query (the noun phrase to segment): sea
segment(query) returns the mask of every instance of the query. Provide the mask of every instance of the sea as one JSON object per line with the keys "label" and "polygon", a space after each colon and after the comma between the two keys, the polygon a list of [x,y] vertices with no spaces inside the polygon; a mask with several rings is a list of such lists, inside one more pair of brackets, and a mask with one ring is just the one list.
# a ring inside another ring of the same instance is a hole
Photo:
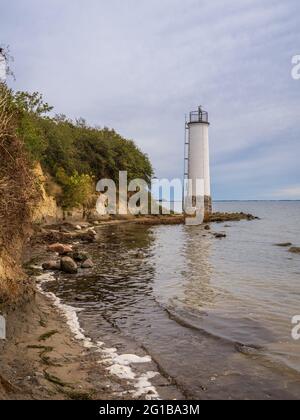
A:
{"label": "sea", "polygon": [[[214,202],[214,211],[251,213],[260,219],[252,221],[213,223],[210,232],[202,227],[187,227],[183,225],[161,226],[147,226],[131,224],[108,225],[97,228],[97,241],[87,247],[95,263],[94,269],[79,272],[77,276],[64,276],[44,284],[44,291],[53,293],[63,304],[76,308],[79,323],[86,336],[124,354],[143,349],[153,360],[158,371],[179,391],[183,398],[200,400],[229,399],[300,399],[300,342],[299,338],[300,310],[300,254],[290,253],[290,247],[300,246],[300,202],[250,202]],[[222,239],[215,238],[213,232],[223,232],[227,235]],[[278,246],[289,242],[291,246]]]}

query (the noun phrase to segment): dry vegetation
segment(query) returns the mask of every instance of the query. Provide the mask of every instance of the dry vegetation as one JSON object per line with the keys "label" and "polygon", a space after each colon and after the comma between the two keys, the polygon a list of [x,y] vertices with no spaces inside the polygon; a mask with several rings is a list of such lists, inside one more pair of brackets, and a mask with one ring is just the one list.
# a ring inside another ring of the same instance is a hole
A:
{"label": "dry vegetation", "polygon": [[28,231],[30,219],[30,210],[35,190],[30,167],[27,160],[22,141],[16,136],[16,129],[18,114],[12,102],[11,94],[4,83],[0,83],[0,303],[6,302],[7,300],[14,301],[20,298],[21,295],[26,295],[26,286],[24,289],[24,276],[20,267],[20,263],[23,243]]}

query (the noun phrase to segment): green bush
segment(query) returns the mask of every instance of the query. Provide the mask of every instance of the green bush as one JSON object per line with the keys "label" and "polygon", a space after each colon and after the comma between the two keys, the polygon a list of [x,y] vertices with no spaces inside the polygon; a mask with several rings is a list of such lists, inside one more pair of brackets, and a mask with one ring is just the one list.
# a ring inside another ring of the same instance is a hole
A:
{"label": "green bush", "polygon": [[[83,206],[88,191],[95,191],[95,183],[102,178],[109,178],[118,183],[119,177],[119,171],[128,171],[128,182],[136,178],[141,178],[150,184],[153,172],[149,158],[135,144],[132,140],[127,140],[113,130],[106,128],[102,129],[88,126],[84,119],[80,118],[74,122],[68,119],[63,114],[52,117],[46,116],[52,109],[48,104],[43,102],[42,96],[37,93],[17,92],[14,96],[14,105],[19,114],[18,135],[23,139],[29,155],[32,161],[39,161],[46,172],[62,187],[63,193],[61,200],[62,205],[67,208],[77,205]],[[80,196],[79,190],[82,190],[82,196]]]}
{"label": "green bush", "polygon": [[89,208],[90,199],[93,195],[94,191],[94,182],[93,177],[87,174],[79,174],[76,170],[72,176],[67,176],[63,168],[60,168],[57,172],[57,179],[62,186],[63,190],[63,195],[61,199],[61,203],[62,208],[66,210],[71,209],[77,207],[82,207],[83,211]]}

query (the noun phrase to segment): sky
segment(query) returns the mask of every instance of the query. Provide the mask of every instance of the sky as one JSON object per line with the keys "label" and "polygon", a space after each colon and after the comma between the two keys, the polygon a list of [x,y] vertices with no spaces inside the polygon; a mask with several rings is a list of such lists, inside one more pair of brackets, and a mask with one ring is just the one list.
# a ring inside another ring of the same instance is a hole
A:
{"label": "sky", "polygon": [[154,167],[156,176],[160,178],[183,178],[184,116],[201,105],[209,112],[212,191],[214,199],[300,199],[300,81],[292,78],[292,57],[300,54],[300,1],[294,0],[145,0],[0,0],[0,44],[9,45],[15,60],[12,66],[17,80],[8,82],[13,89],[43,92],[45,100],[55,107],[55,113],[62,113],[71,118],[83,117],[92,125],[112,127],[127,138],[134,139],[140,148],[149,155]]}

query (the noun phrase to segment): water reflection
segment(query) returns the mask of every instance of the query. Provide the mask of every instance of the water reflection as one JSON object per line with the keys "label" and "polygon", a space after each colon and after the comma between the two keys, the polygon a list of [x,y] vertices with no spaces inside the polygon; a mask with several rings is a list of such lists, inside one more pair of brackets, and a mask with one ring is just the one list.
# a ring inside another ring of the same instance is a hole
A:
{"label": "water reflection", "polygon": [[185,228],[184,254],[186,262],[187,270],[183,279],[184,295],[183,303],[189,308],[194,310],[210,306],[214,303],[216,296],[215,290],[211,286],[211,280],[213,269],[211,265],[212,242],[211,237],[207,235],[202,227],[194,228]]}

